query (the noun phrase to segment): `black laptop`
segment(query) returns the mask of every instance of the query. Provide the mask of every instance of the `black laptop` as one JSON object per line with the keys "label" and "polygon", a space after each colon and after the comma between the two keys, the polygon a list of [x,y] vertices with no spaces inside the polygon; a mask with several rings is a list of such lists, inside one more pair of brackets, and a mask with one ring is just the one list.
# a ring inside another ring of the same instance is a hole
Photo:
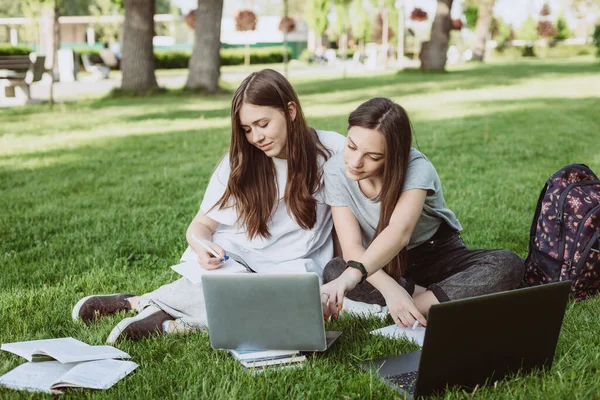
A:
{"label": "black laptop", "polygon": [[388,385],[396,389],[409,398],[425,396],[442,392],[448,387],[457,386],[469,388],[498,380],[508,375],[551,368],[571,285],[571,281],[567,281],[442,303],[431,307],[429,314],[422,350],[362,363],[360,367],[380,374]]}

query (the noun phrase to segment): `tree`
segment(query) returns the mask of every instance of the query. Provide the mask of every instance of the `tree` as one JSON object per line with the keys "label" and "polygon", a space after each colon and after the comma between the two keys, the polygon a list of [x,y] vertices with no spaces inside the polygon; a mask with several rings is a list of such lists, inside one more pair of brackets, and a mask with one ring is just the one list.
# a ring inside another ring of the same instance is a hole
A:
{"label": "tree", "polygon": [[[114,0],[95,0],[89,8],[89,13],[94,16],[98,17],[110,15],[119,15],[121,12],[121,8],[116,4]],[[98,23],[94,25],[97,36],[97,41],[102,42],[112,42],[117,40],[118,38],[121,27],[119,23]]]}
{"label": "tree", "polygon": [[478,9],[477,21],[475,28],[475,41],[472,49],[473,55],[473,60],[478,61],[483,61],[485,55],[486,43],[490,30],[492,19],[495,0],[481,0]]}
{"label": "tree", "polygon": [[570,37],[571,36],[571,32],[568,27],[564,14],[564,13],[561,12],[558,17],[556,23],[556,27],[557,33],[554,37],[555,40],[564,40]]}
{"label": "tree", "polygon": [[327,28],[328,24],[328,20],[327,18],[330,6],[330,0],[309,0],[306,6],[306,17],[309,27],[313,30],[318,41],[319,45],[321,45],[321,39]]}
{"label": "tree", "polygon": [[516,33],[516,38],[520,40],[524,40],[530,42],[532,42],[538,39],[537,26],[535,21],[532,16],[529,16],[525,22],[520,26]]}
{"label": "tree", "polygon": [[368,14],[364,7],[363,0],[356,0],[352,2],[350,16],[353,37],[359,41],[359,45],[362,46],[371,40],[372,34],[372,22],[373,18]]}
{"label": "tree", "polygon": [[155,59],[153,51],[155,0],[124,0],[125,12],[121,66],[122,76],[121,89],[134,91],[141,94],[145,93],[158,87],[155,75]]}
{"label": "tree", "polygon": [[[248,31],[255,31],[257,23],[258,20],[256,14],[251,10],[239,10],[234,13],[235,26],[235,30],[243,32]],[[245,46],[245,51],[244,64],[249,66],[250,62],[250,46],[248,41],[246,41]]]}
{"label": "tree", "polygon": [[220,75],[220,68],[221,64],[220,53],[221,42],[220,38],[221,30],[221,23],[223,8],[223,0],[198,0],[198,6],[196,14],[196,21],[194,34],[195,38],[194,41],[193,52],[189,62],[189,73],[185,88],[192,90],[204,90],[210,93],[215,93],[218,89],[218,83]]}
{"label": "tree", "polygon": [[453,0],[438,0],[436,14],[432,27],[430,41],[422,43],[421,54],[421,69],[424,71],[437,71],[441,72],[445,70],[446,58],[448,48],[451,25],[450,12]]}

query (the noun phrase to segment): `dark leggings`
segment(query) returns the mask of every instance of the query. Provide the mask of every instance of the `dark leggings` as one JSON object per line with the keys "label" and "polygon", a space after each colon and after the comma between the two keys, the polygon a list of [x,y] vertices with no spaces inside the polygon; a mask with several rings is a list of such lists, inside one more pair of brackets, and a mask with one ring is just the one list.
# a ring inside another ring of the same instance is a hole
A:
{"label": "dark leggings", "polygon": [[[410,294],[414,293],[415,284],[431,290],[440,302],[465,298],[513,289],[518,287],[523,278],[524,272],[523,260],[513,252],[506,250],[468,250],[463,242],[459,233],[450,229],[444,222],[431,239],[407,252],[407,270],[398,283]],[[349,299],[373,304],[386,305],[385,300],[382,294],[366,281],[346,294]],[[330,261],[325,267],[323,273],[323,282],[327,283],[340,276],[345,268],[345,262],[340,256]]]}

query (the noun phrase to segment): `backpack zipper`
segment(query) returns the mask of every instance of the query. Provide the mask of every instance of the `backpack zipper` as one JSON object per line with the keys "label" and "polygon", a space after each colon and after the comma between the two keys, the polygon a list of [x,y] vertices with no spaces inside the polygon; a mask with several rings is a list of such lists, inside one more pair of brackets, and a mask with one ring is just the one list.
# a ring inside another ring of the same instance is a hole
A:
{"label": "backpack zipper", "polygon": [[575,270],[576,274],[579,274],[584,265],[585,261],[589,255],[590,251],[600,252],[597,250],[592,248],[594,244],[596,244],[599,240],[600,231],[597,231],[594,235],[590,241],[590,242],[586,247],[582,253],[582,256],[580,260],[577,264]]}
{"label": "backpack zipper", "polygon": [[564,237],[566,233],[564,228],[563,213],[564,203],[569,192],[576,187],[591,185],[600,184],[600,180],[591,180],[587,181],[581,181],[573,183],[567,186],[559,198],[557,216],[556,220],[557,220],[559,232],[558,237],[559,246],[558,253],[558,259],[564,259],[564,245],[565,247]]}

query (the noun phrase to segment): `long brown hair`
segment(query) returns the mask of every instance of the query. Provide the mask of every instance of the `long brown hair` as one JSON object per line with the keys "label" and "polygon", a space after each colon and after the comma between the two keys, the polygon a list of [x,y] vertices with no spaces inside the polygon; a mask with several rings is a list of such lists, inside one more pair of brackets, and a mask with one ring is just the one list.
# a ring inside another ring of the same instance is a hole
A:
{"label": "long brown hair", "polygon": [[[243,103],[274,108],[280,111],[286,116],[287,138],[285,147],[288,170],[284,199],[290,214],[303,229],[310,229],[315,225],[317,216],[317,202],[313,196],[320,188],[322,171],[319,167],[318,158],[319,154],[326,159],[331,155],[321,143],[315,130],[308,126],[301,108],[298,97],[291,85],[284,76],[270,68],[253,73],[244,80],[233,95],[231,111],[232,134],[230,148],[230,174],[225,193],[217,203],[220,209],[235,205],[238,216],[237,223],[245,226],[247,236],[252,239],[258,236],[265,238],[270,237],[269,224],[278,201],[278,190],[274,162],[265,153],[249,143],[241,126],[239,113]],[[293,120],[290,115],[288,105],[291,101],[296,104],[296,114]]]}
{"label": "long brown hair", "polygon": [[[401,106],[386,98],[373,98],[360,105],[357,109],[350,114],[348,121],[349,128],[355,126],[379,131],[384,137],[386,150],[384,160],[382,189],[375,200],[381,201],[381,209],[377,228],[374,237],[375,239],[389,224],[390,218],[399,199],[405,182],[409,161],[412,138],[412,127],[407,113]],[[406,266],[406,249],[404,249],[383,268],[389,275],[397,279],[403,274]]]}

